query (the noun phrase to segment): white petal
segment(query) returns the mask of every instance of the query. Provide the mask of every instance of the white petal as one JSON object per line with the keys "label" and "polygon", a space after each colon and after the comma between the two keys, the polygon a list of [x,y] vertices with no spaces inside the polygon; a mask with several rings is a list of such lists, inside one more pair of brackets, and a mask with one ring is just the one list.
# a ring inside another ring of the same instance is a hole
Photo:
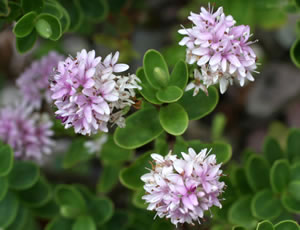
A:
{"label": "white petal", "polygon": [[227,89],[228,85],[228,80],[223,77],[223,78],[220,79],[220,90],[221,94],[224,94]]}
{"label": "white petal", "polygon": [[208,62],[210,57],[208,55],[204,55],[206,56],[203,56],[198,60],[197,65],[201,66],[207,63]]}
{"label": "white petal", "polygon": [[113,72],[118,73],[123,72],[129,69],[129,66],[126,64],[116,64],[113,68]]}

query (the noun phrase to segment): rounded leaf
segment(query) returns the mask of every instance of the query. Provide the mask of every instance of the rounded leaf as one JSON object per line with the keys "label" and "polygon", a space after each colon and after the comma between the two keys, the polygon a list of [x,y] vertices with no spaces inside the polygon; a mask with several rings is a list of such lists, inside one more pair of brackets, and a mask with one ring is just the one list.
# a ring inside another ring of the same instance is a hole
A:
{"label": "rounded leaf", "polygon": [[183,92],[179,87],[175,86],[169,86],[166,88],[161,89],[156,93],[156,97],[160,102],[169,103],[175,102],[177,101],[182,97],[183,93]]}
{"label": "rounded leaf", "polygon": [[190,120],[197,120],[207,115],[213,111],[218,103],[219,97],[218,91],[213,87],[209,87],[208,90],[208,96],[202,91],[200,90],[198,94],[195,96],[193,96],[193,90],[186,91],[178,102],[178,103],[182,105],[188,114]]}
{"label": "rounded leaf", "polygon": [[271,190],[268,189],[257,192],[255,195],[252,199],[251,206],[252,214],[259,219],[273,219],[279,216],[282,210],[280,200],[277,199],[273,194]]}
{"label": "rounded leaf", "polygon": [[23,161],[15,161],[13,168],[11,172],[8,177],[9,179],[9,187],[13,189],[19,190],[23,190],[27,189],[31,187],[38,181],[40,173],[39,169],[37,165],[31,162]]}
{"label": "rounded leaf", "polygon": [[47,21],[43,19],[39,19],[39,21],[38,19],[35,25],[35,27],[37,31],[40,35],[41,36],[45,38],[48,38],[52,35],[52,31],[51,26]]}
{"label": "rounded leaf", "polygon": [[300,68],[300,39],[297,39],[292,46],[290,50],[290,56],[295,65],[299,68]]}
{"label": "rounded leaf", "polygon": [[256,230],[274,230],[273,224],[268,220],[264,220],[266,221],[263,221],[259,223],[258,224],[256,228]]}
{"label": "rounded leaf", "polygon": [[266,160],[261,156],[253,154],[253,155],[248,158],[245,166],[247,179],[249,184],[254,191],[256,191],[260,190],[264,188],[268,188],[270,186],[269,177],[269,166]]}
{"label": "rounded leaf", "polygon": [[300,150],[299,152],[300,146],[300,130],[296,129],[292,129],[289,133],[287,141],[287,151],[288,159],[292,162],[296,160],[297,158],[299,161],[300,157]]}
{"label": "rounded leaf", "polygon": [[145,190],[142,188],[134,192],[132,199],[132,203],[138,208],[145,209],[147,208],[147,204],[146,204],[145,200],[142,199],[142,198],[145,194]]}
{"label": "rounded leaf", "polygon": [[36,16],[37,18],[37,13],[33,11],[31,11],[23,16],[23,17],[19,19],[14,27],[13,31],[17,38],[22,38],[28,35],[32,32],[33,28],[34,28],[35,22],[34,23]]}
{"label": "rounded leaf", "polygon": [[48,224],[45,229],[46,230],[72,230],[72,223],[73,221],[69,219],[66,219],[61,217],[57,217],[54,219],[49,223]]}
{"label": "rounded leaf", "polygon": [[21,6],[23,11],[26,12],[34,11],[39,12],[43,9],[44,4],[44,0],[21,0]]}
{"label": "rounded leaf", "polygon": [[235,186],[238,191],[239,189],[240,194],[247,194],[252,192],[252,191],[249,184],[248,183],[245,171],[246,170],[242,167],[235,167],[237,168],[233,168],[231,175],[232,175],[232,182]]}
{"label": "rounded leaf", "polygon": [[93,219],[89,216],[79,216],[81,217],[77,218],[72,227],[72,230],[96,230],[96,225]]}
{"label": "rounded leaf", "polygon": [[168,67],[163,57],[158,51],[151,49],[145,53],[143,63],[145,74],[148,81],[153,88],[158,89],[163,88],[167,86],[169,81],[169,74]]}
{"label": "rounded leaf", "polygon": [[253,216],[252,216],[250,207],[251,205],[251,196],[247,196],[239,199],[235,202],[233,204],[230,208],[228,214],[228,218],[231,223],[237,225],[247,228],[247,229],[254,228],[257,222]]}
{"label": "rounded leaf", "polygon": [[[76,31],[81,25],[83,21],[83,13],[80,8],[78,1],[62,0],[60,1],[64,8],[67,12],[70,18],[69,32],[70,31]],[[64,28],[63,26],[61,27]],[[63,23],[61,24],[63,25]]]}
{"label": "rounded leaf", "polygon": [[114,134],[114,139],[116,144],[123,148],[128,149],[134,149],[142,146],[152,141],[162,133],[163,129],[160,124],[159,119],[158,112],[155,107],[151,106],[140,110],[129,116],[126,120],[126,128],[117,128]]}
{"label": "rounded leaf", "polygon": [[116,184],[117,184],[119,180],[119,176],[120,166],[118,165],[112,165],[108,164],[110,165],[103,165],[103,166],[99,180],[99,182],[97,185],[97,190],[102,193],[106,193],[111,191]]}
{"label": "rounded leaf", "polygon": [[284,154],[282,149],[281,149],[280,145],[277,140],[273,137],[270,137],[270,136],[266,138],[264,142],[263,151],[264,155],[270,164],[272,164],[277,160],[284,158]]}
{"label": "rounded leaf", "polygon": [[188,81],[188,70],[186,62],[182,60],[179,60],[174,67],[172,72],[171,75],[170,80],[168,85],[171,86],[176,86],[183,90],[184,90]]}
{"label": "rounded leaf", "polygon": [[5,196],[0,202],[0,228],[2,228],[4,229],[10,225],[15,219],[17,215],[18,209],[19,204],[17,199],[14,194],[15,193],[9,192],[7,192]]}
{"label": "rounded leaf", "polygon": [[85,17],[89,19],[90,20],[98,22],[104,20],[106,17],[108,13],[108,6],[106,1],[104,0],[88,0],[90,1],[82,0],[75,0],[75,2],[78,2],[79,7],[80,5],[80,10],[83,11]]}
{"label": "rounded leaf", "polygon": [[187,113],[186,112],[182,106],[176,103],[172,104],[170,104],[166,106],[161,107],[159,114],[160,123],[164,130],[169,133],[176,136],[184,133],[188,126],[188,122],[189,122]]}
{"label": "rounded leaf", "polygon": [[33,47],[35,43],[37,38],[37,34],[36,30],[33,30],[28,36],[21,38],[16,38],[16,47],[19,53],[24,53],[28,51]]}
{"label": "rounded leaf", "polygon": [[109,221],[113,214],[114,209],[112,201],[110,199],[103,197],[99,197],[93,200],[92,200],[89,206],[89,212],[92,217],[97,224],[97,225],[101,225]]}
{"label": "rounded leaf", "polygon": [[59,212],[59,208],[57,204],[56,204],[54,200],[51,200],[42,206],[41,207],[32,209],[33,212],[35,216],[37,216],[43,219],[53,219]]}
{"label": "rounded leaf", "polygon": [[290,169],[291,173],[290,174],[291,180],[300,180],[300,160],[299,162],[295,162],[291,167]]}
{"label": "rounded leaf", "polygon": [[29,214],[28,209],[27,209],[22,205],[21,204],[18,208],[17,214],[16,217],[12,223],[13,224],[10,224],[8,228],[5,229],[7,230],[26,230],[25,225],[29,216]]}
{"label": "rounded leaf", "polygon": [[275,162],[272,166],[270,173],[270,181],[272,189],[274,192],[278,192],[279,193],[284,191],[288,184],[290,179],[290,169],[288,161],[286,159],[276,160]]}
{"label": "rounded leaf", "polygon": [[292,197],[288,192],[289,191],[287,191],[282,194],[281,199],[283,205],[285,209],[292,213],[299,214],[300,214],[300,201],[297,200]]}
{"label": "rounded leaf", "polygon": [[10,146],[8,145],[1,145],[0,150],[0,176],[6,176],[11,170],[13,166],[14,156],[13,157],[13,152]]}
{"label": "rounded leaf", "polygon": [[6,177],[0,177],[0,201],[4,198],[8,190],[8,181]]}
{"label": "rounded leaf", "polygon": [[285,220],[283,221],[282,221],[276,224],[274,227],[275,230],[299,230],[299,226],[297,222],[292,220]]}
{"label": "rounded leaf", "polygon": [[291,181],[288,186],[288,191],[291,196],[295,199],[299,201],[300,201],[300,180],[294,180],[296,181]]}
{"label": "rounded leaf", "polygon": [[54,41],[58,40],[61,37],[62,33],[62,29],[60,21],[57,17],[47,13],[42,13],[38,16],[37,21],[40,22],[38,21],[42,22],[36,26],[37,31],[40,35],[50,39]]}

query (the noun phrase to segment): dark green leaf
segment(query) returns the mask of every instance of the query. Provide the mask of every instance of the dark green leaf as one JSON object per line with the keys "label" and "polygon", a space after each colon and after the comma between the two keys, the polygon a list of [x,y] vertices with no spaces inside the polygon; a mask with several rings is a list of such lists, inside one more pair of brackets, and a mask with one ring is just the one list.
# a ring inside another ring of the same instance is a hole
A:
{"label": "dark green leaf", "polygon": [[118,183],[119,177],[120,166],[116,165],[104,165],[102,169],[99,181],[97,185],[97,190],[102,193],[106,193],[108,192]]}
{"label": "dark green leaf", "polygon": [[76,219],[72,227],[72,230],[96,230],[96,225],[93,219],[89,216],[80,216],[80,217]]}
{"label": "dark green leaf", "polygon": [[29,35],[23,38],[16,38],[16,47],[19,53],[24,53],[28,51],[33,47],[35,43],[37,38],[37,34],[36,30],[33,30]]}
{"label": "dark green leaf", "polygon": [[60,7],[59,8],[59,4],[55,1],[47,1],[44,6],[43,11],[43,13],[47,13],[52,15],[58,18],[59,19],[61,19],[63,15],[63,13]]}
{"label": "dark green leaf", "polygon": [[236,226],[231,229],[233,230],[248,230],[245,228],[240,226]]}
{"label": "dark green leaf", "polygon": [[5,229],[7,230],[26,230],[25,225],[27,220],[29,216],[29,214],[28,210],[21,205],[18,208],[17,215],[15,219],[12,224],[10,224],[8,228]]}
{"label": "dark green leaf", "polygon": [[105,225],[101,226],[104,230],[123,230],[127,229],[128,223],[129,225],[129,215],[128,211],[116,210],[114,213],[114,215],[112,217]]}
{"label": "dark green leaf", "polygon": [[292,213],[299,214],[300,214],[300,201],[299,201],[295,199],[294,199],[287,191],[282,194],[281,199],[283,205],[285,209]]}
{"label": "dark green leaf", "polygon": [[248,183],[245,171],[246,170],[242,167],[236,167],[231,174],[233,179],[232,178],[233,183],[238,191],[239,191],[241,195],[243,194],[247,194],[252,192],[252,191],[249,184]]}
{"label": "dark green leaf", "polygon": [[17,215],[19,203],[14,194],[15,193],[9,192],[7,192],[5,196],[0,202],[0,228],[5,228],[9,226],[15,219]]}
{"label": "dark green leaf", "polygon": [[67,11],[70,18],[70,22],[69,31],[76,31],[81,25],[83,21],[83,14],[80,8],[78,1],[70,0],[62,0],[61,3]]}
{"label": "dark green leaf", "polygon": [[166,155],[169,151],[169,147],[166,139],[166,133],[164,132],[158,137],[157,137],[154,144],[155,146],[154,152],[158,153],[162,155]]}
{"label": "dark green leaf", "polygon": [[54,219],[46,226],[45,230],[72,230],[72,220],[68,219],[65,219],[61,217],[58,217]]}
{"label": "dark green leaf", "polygon": [[151,86],[156,89],[159,89],[167,86],[169,81],[169,73],[167,65],[163,57],[158,51],[151,49],[145,53],[144,58],[144,69],[146,77]]}
{"label": "dark green leaf", "polygon": [[285,220],[283,221],[282,221],[276,224],[274,227],[275,230],[299,230],[299,226],[296,221],[290,220]]}
{"label": "dark green leaf", "polygon": [[145,209],[147,208],[147,203],[146,205],[145,200],[141,199],[143,198],[141,197],[145,195],[145,190],[142,188],[140,188],[140,189],[134,192],[132,199],[133,204],[138,208]]}
{"label": "dark green leaf", "polygon": [[0,201],[3,199],[6,194],[8,190],[8,182],[7,177],[0,177]]}
{"label": "dark green leaf", "polygon": [[19,19],[14,27],[13,31],[16,37],[21,38],[28,36],[32,31],[34,29],[35,23],[35,18],[37,17],[37,13],[33,11],[31,11],[23,16],[23,17]]}
{"label": "dark green leaf", "polygon": [[291,166],[290,171],[291,171],[290,176],[291,178],[289,179],[294,180],[300,180],[300,162],[296,162]]}
{"label": "dark green leaf", "polygon": [[208,96],[202,91],[200,90],[198,94],[195,96],[193,96],[193,90],[188,90],[190,91],[185,92],[181,99],[177,102],[182,105],[188,114],[190,120],[196,120],[201,118],[207,115],[211,112],[213,111],[217,104],[219,99],[218,91],[213,87],[209,87],[208,90]]}
{"label": "dark green leaf", "polygon": [[59,212],[59,208],[57,204],[52,200],[49,201],[49,202],[45,204],[41,207],[32,209],[35,216],[37,216],[43,219],[52,219],[56,216],[57,216]]}
{"label": "dark green leaf", "polygon": [[258,224],[256,230],[274,230],[274,229],[273,225],[270,221],[266,220],[264,221],[263,221],[259,223]]}
{"label": "dark green leaf", "polygon": [[43,13],[39,15],[37,19],[37,23],[36,28],[39,34],[43,37],[48,38],[51,40],[55,41],[59,39],[61,37],[62,33],[62,29],[61,24],[58,18],[57,17],[47,13]]}
{"label": "dark green leaf", "polygon": [[181,157],[181,152],[187,152],[188,148],[188,147],[192,147],[194,146],[189,146],[190,142],[189,144],[186,142],[185,141],[182,137],[183,136],[178,136],[177,135],[176,140],[173,150],[173,154],[178,155],[176,156]]}
{"label": "dark green leaf", "polygon": [[25,13],[32,11],[34,11],[38,12],[42,11],[44,4],[44,0],[21,0],[21,4],[22,8]]}
{"label": "dark green leaf", "polygon": [[40,173],[39,169],[37,165],[31,162],[21,161],[16,161],[10,174],[9,175],[9,187],[13,189],[19,190],[23,190],[27,189],[31,187],[38,181]]}
{"label": "dark green leaf", "polygon": [[300,51],[300,39],[297,39],[294,43],[290,50],[290,56],[294,64],[299,68],[300,68],[300,53],[299,55]]}
{"label": "dark green leaf", "polygon": [[170,103],[178,101],[182,96],[183,94],[183,92],[179,87],[175,86],[169,86],[166,88],[160,89],[156,94],[156,98],[160,101],[166,103]]}
{"label": "dark green leaf", "polygon": [[169,81],[169,86],[176,86],[183,90],[185,90],[186,85],[188,81],[188,70],[186,62],[182,61],[184,60],[179,60],[176,64],[171,74],[170,83]]}
{"label": "dark green leaf", "polygon": [[117,128],[114,134],[114,139],[116,144],[123,148],[128,149],[134,149],[142,146],[150,142],[157,137],[162,133],[163,129],[160,124],[159,119],[158,112],[155,107],[150,107],[152,108],[142,109],[129,116],[126,120],[126,128]]}
{"label": "dark green leaf", "polygon": [[8,5],[8,0],[1,0],[0,3],[0,17],[4,16],[5,17],[9,15],[10,13],[10,9]]}
{"label": "dark green leaf", "polygon": [[295,199],[299,201],[300,201],[300,180],[294,180],[296,181],[291,181],[288,186],[288,191],[291,196]]}
{"label": "dark green leaf", "polygon": [[0,150],[0,176],[6,176],[11,170],[13,166],[14,159],[13,152],[9,145],[2,145],[1,143]]}
{"label": "dark green leaf", "polygon": [[173,135],[180,135],[184,133],[188,126],[188,122],[189,122],[187,113],[181,105],[176,103],[161,107],[159,114],[160,123],[162,127],[163,127],[165,131]]}
{"label": "dark green leaf", "polygon": [[80,7],[84,14],[84,16],[93,21],[97,22],[101,21],[105,19],[108,13],[108,6],[106,1],[104,0],[88,0],[90,1],[82,0],[75,0],[75,2],[77,1]]}
{"label": "dark green leaf", "polygon": [[265,189],[267,190],[258,191],[260,192],[256,193],[252,200],[251,205],[251,210],[253,215],[259,219],[273,219],[279,216],[282,210],[280,200],[279,200],[275,197],[270,189]]}
{"label": "dark green leaf", "polygon": [[270,181],[272,189],[275,192],[279,192],[277,193],[283,192],[286,188],[289,182],[290,178],[290,169],[288,161],[284,159],[283,159],[275,161],[275,162],[272,166],[270,173]]}
{"label": "dark green leaf", "polygon": [[[16,2],[10,1],[9,0],[8,5],[10,9],[10,12],[8,16],[6,17],[6,21],[12,22],[13,21],[17,21],[18,17],[19,19],[23,13],[22,14],[22,9],[20,4]],[[1,13],[1,9],[0,11]]]}
{"label": "dark green leaf", "polygon": [[110,199],[103,197],[97,197],[96,199],[92,200],[92,201],[89,206],[89,212],[92,216],[97,225],[101,225],[109,221],[113,214],[114,209],[112,201]]}
{"label": "dark green leaf", "polygon": [[280,159],[284,157],[284,154],[277,140],[273,137],[267,137],[265,140],[263,148],[263,151],[264,155],[270,164],[273,164],[275,161]]}
{"label": "dark green leaf", "polygon": [[297,159],[300,159],[300,130],[294,129],[292,129],[289,133],[287,141],[287,152],[289,160],[292,162]]}

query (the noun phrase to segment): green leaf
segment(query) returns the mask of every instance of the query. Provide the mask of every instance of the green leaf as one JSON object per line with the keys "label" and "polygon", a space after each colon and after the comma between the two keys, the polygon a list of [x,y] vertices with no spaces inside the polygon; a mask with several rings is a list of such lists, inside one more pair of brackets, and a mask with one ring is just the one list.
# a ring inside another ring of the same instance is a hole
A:
{"label": "green leaf", "polygon": [[296,181],[291,181],[288,186],[288,191],[291,196],[295,199],[299,201],[300,201],[300,180],[294,180]]}
{"label": "green leaf", "polygon": [[292,197],[288,192],[289,191],[287,191],[282,194],[281,199],[283,205],[285,209],[292,213],[296,214],[300,214],[300,201],[297,200]]}
{"label": "green leaf", "polygon": [[52,15],[58,18],[58,19],[62,18],[63,14],[63,13],[60,7],[59,8],[59,4],[55,1],[48,0],[45,4],[43,9],[43,13],[47,13]]}
{"label": "green leaf", "polygon": [[6,230],[24,230],[26,229],[25,226],[27,220],[29,216],[29,212],[28,211],[24,206],[20,205],[18,208],[17,214],[14,220],[9,226]]}
{"label": "green leaf", "polygon": [[186,62],[182,61],[184,60],[179,60],[176,64],[171,74],[170,80],[168,85],[171,86],[176,86],[183,90],[185,90],[186,85],[188,81],[188,70]]}
{"label": "green leaf", "polygon": [[236,188],[240,193],[241,194],[247,194],[252,192],[252,191],[249,184],[248,183],[245,171],[246,170],[242,167],[236,167],[231,173],[232,177],[232,181]]}
{"label": "green leaf", "polygon": [[232,230],[248,230],[246,228],[239,226],[236,226],[232,227]]}
{"label": "green leaf", "polygon": [[10,9],[8,5],[8,1],[7,0],[3,0],[1,1],[0,2],[0,17],[4,16],[5,17],[9,15],[10,13]]}
{"label": "green leaf", "polygon": [[68,185],[60,185],[56,187],[55,192],[55,199],[57,203],[60,207],[60,211],[61,215],[67,218],[73,218],[85,212],[86,208],[86,204],[84,199],[81,194],[75,187]]}
{"label": "green leaf", "polygon": [[284,154],[282,149],[281,149],[280,145],[277,140],[273,137],[270,137],[270,136],[265,139],[263,147],[263,151],[264,155],[268,161],[271,165],[277,160],[284,158]]}
{"label": "green leaf", "polygon": [[189,120],[188,121],[188,116],[184,109],[180,104],[174,103],[175,104],[170,104],[166,106],[161,107],[159,114],[160,123],[162,127],[163,127],[165,131],[173,135],[180,135],[184,133],[188,126]]}
{"label": "green leaf", "polygon": [[158,51],[151,49],[145,53],[143,62],[145,74],[148,81],[153,88],[158,89],[166,87],[168,84],[170,76],[169,75],[168,67],[163,57]]}
{"label": "green leaf", "polygon": [[88,0],[90,1],[82,0],[76,0],[74,1],[79,3],[78,4],[83,12],[84,16],[88,18],[90,20],[97,22],[99,22],[105,19],[108,13],[108,6],[106,1],[104,0]]}
{"label": "green leaf", "polygon": [[0,228],[5,228],[9,226],[15,219],[16,218],[19,204],[18,201],[15,196],[14,193],[10,192],[7,192],[5,196],[0,202]]}
{"label": "green leaf", "polygon": [[169,152],[169,148],[166,138],[166,134],[164,131],[160,136],[155,139],[154,148],[154,152],[158,153],[164,156]]}
{"label": "green leaf", "polygon": [[71,21],[70,16],[68,12],[64,7],[60,6],[61,10],[63,14],[63,15],[60,19],[62,29],[62,33],[64,33],[68,31],[70,27],[71,23]]}
{"label": "green leaf", "polygon": [[113,136],[109,135],[108,138],[108,140],[103,144],[102,149],[100,153],[100,156],[101,160],[107,164],[119,164],[132,158],[133,154],[132,150],[121,148],[117,145],[115,143],[113,139]]}
{"label": "green leaf", "polygon": [[1,145],[0,148],[0,177],[8,175],[12,169],[14,160],[13,152],[10,146],[8,145]]}
{"label": "green leaf", "polygon": [[110,199],[103,197],[97,197],[97,198],[91,201],[89,207],[89,212],[92,217],[97,224],[97,225],[101,225],[105,223],[110,220],[113,214],[114,209],[112,201]]}
{"label": "green leaf", "polygon": [[249,157],[246,163],[246,174],[249,184],[254,191],[257,191],[264,188],[268,188],[270,186],[269,177],[269,166],[266,160],[261,156],[255,155],[253,153],[253,155]]}
{"label": "green leaf", "polygon": [[40,177],[38,182],[32,187],[26,190],[20,192],[19,195],[20,199],[30,207],[39,207],[47,203],[51,198],[52,197],[51,188],[50,186],[43,177]]}
{"label": "green leaf", "polygon": [[158,112],[156,108],[152,106],[149,108],[142,109],[129,116],[126,120],[126,128],[117,128],[114,134],[114,139],[116,144],[123,148],[128,149],[134,149],[142,146],[152,141],[162,133],[163,129],[160,124],[158,116]]}
{"label": "green leaf", "polygon": [[44,4],[44,0],[21,0],[21,6],[24,12],[26,13],[31,11],[35,11],[38,12],[42,11]]}
{"label": "green leaf", "polygon": [[160,101],[166,103],[170,103],[178,101],[182,96],[183,95],[183,91],[179,88],[176,86],[168,86],[167,88],[161,89],[156,93],[156,98]]}
{"label": "green leaf", "polygon": [[96,230],[96,225],[93,219],[89,216],[79,216],[81,217],[77,218],[72,227],[72,230]]}
{"label": "green leaf", "polygon": [[296,221],[290,220],[285,220],[283,221],[282,221],[278,223],[274,226],[275,228],[273,229],[278,230],[299,230],[299,226]]}
{"label": "green leaf", "polygon": [[275,161],[275,162],[272,166],[270,173],[270,181],[272,189],[276,194],[276,192],[278,193],[283,192],[286,188],[289,182],[290,178],[290,169],[288,161],[284,159],[283,159]]}
{"label": "green leaf", "polygon": [[293,44],[290,50],[290,56],[294,64],[299,68],[300,68],[300,39],[297,39]]}
{"label": "green leaf", "polygon": [[175,144],[173,148],[173,154],[178,155],[176,156],[181,157],[181,152],[187,152],[188,148],[193,146],[189,146],[190,142],[188,145],[187,141],[186,143],[182,136],[176,136],[176,140]]}
{"label": "green leaf", "polygon": [[279,200],[275,197],[270,189],[265,189],[267,190],[258,191],[260,192],[256,193],[252,200],[251,205],[251,210],[253,215],[259,219],[273,219],[279,216],[282,210],[280,200]]}
{"label": "green leaf", "polygon": [[215,115],[212,122],[212,139],[214,140],[221,139],[223,134],[224,129],[226,125],[226,118],[224,114],[223,113],[219,113]]}
{"label": "green leaf", "polygon": [[147,208],[147,203],[146,205],[145,200],[141,199],[143,198],[141,197],[145,195],[145,190],[142,188],[140,188],[140,189],[134,192],[132,199],[133,204],[138,208],[145,209]]}
{"label": "green leaf", "polygon": [[264,220],[266,221],[263,221],[259,223],[258,224],[256,228],[256,230],[274,230],[273,224],[268,220]]}
{"label": "green leaf", "polygon": [[110,192],[114,186],[118,183],[119,177],[120,166],[114,165],[104,165],[102,169],[99,181],[97,185],[97,191],[104,193]]}
{"label": "green leaf", "polygon": [[0,177],[0,201],[3,199],[6,194],[8,190],[8,182],[7,177]]}
{"label": "green leaf", "polygon": [[218,163],[226,163],[231,159],[232,153],[232,149],[230,145],[224,142],[217,142],[209,144],[207,143],[201,143],[201,142],[197,140],[193,140],[188,142],[190,147],[192,147],[197,153],[201,151],[202,149],[207,148],[209,152],[210,148],[211,150],[210,154],[215,154]]}
{"label": "green leaf", "polygon": [[250,207],[251,205],[251,196],[247,196],[245,197],[239,198],[238,200],[234,202],[232,206],[230,208],[228,214],[228,218],[231,223],[237,225],[247,228],[247,229],[254,228],[257,222],[253,216],[252,216]]}
{"label": "green leaf", "polygon": [[29,35],[23,38],[16,38],[16,47],[19,53],[24,53],[30,50],[34,45],[37,39],[37,34],[36,30],[33,30]]}
{"label": "green leaf", "polygon": [[73,140],[67,152],[64,157],[63,162],[63,168],[67,169],[70,168],[74,167],[75,165],[88,160],[92,158],[90,157],[93,157],[93,155],[89,153],[87,149],[85,148],[84,144],[86,140],[82,138],[78,138],[78,139]]}
{"label": "green leaf", "polygon": [[21,38],[25,37],[31,33],[34,28],[35,24],[35,18],[37,17],[37,13],[33,11],[31,11],[23,16],[23,17],[19,19],[14,27],[13,31],[16,37]]}
{"label": "green leaf", "polygon": [[81,25],[83,21],[83,14],[80,8],[78,1],[62,0],[61,3],[67,11],[70,18],[69,32],[70,31],[76,31]]}
{"label": "green leaf", "polygon": [[58,205],[53,201],[55,200],[51,200],[45,204],[41,207],[32,209],[33,212],[35,216],[37,216],[43,219],[53,219],[59,213],[59,209]]}
{"label": "green leaf", "polygon": [[300,180],[300,162],[296,162],[291,166],[290,170],[291,174],[290,172],[290,179],[293,180]]}
{"label": "green leaf", "polygon": [[195,96],[193,96],[193,90],[186,91],[182,97],[178,102],[178,103],[182,105],[188,114],[190,120],[197,120],[207,115],[213,111],[217,104],[219,99],[218,91],[213,87],[209,87],[208,90],[208,96],[202,91],[200,90],[198,94]]}
{"label": "green leaf", "polygon": [[151,166],[149,162],[150,160],[151,162],[151,158],[150,156],[151,152],[148,152],[138,157],[129,167],[123,168],[120,172],[120,181],[122,184],[130,189],[136,190],[140,189],[143,185],[143,181],[139,178],[143,175],[149,171],[145,168],[150,168]]}
{"label": "green leaf", "polygon": [[136,74],[139,78],[141,81],[141,85],[142,89],[143,90],[139,91],[144,98],[148,101],[153,104],[161,104],[161,102],[156,98],[156,94],[157,90],[151,86],[146,78],[145,73],[143,69],[144,68],[138,68],[136,72]]}
{"label": "green leaf", "polygon": [[287,151],[288,159],[292,162],[297,159],[300,159],[300,130],[294,129],[292,129],[289,133],[287,141]]}
{"label": "green leaf", "polygon": [[21,161],[15,161],[13,168],[8,178],[9,178],[9,187],[16,190],[24,190],[29,188],[33,186],[38,180],[40,173],[39,169],[37,165],[31,162]]}
{"label": "green leaf", "polygon": [[[8,16],[6,17],[6,21],[10,22],[15,21],[23,15],[22,9],[20,4],[16,2],[9,1],[8,4],[9,9],[10,7],[10,12]],[[1,10],[2,12],[1,7],[1,2],[0,5],[0,17],[1,15]],[[6,2],[6,0],[2,1],[5,2]]]}
{"label": "green leaf", "polygon": [[118,210],[117,209],[114,213],[114,214],[112,217],[105,225],[101,226],[104,230],[123,230],[128,229],[127,227],[129,223],[129,215],[128,211]]}
{"label": "green leaf", "polygon": [[48,38],[51,40],[55,41],[59,39],[61,37],[62,33],[62,29],[60,21],[57,17],[47,13],[42,13],[38,16],[37,21],[36,29],[37,31],[42,37]]}
{"label": "green leaf", "polygon": [[57,217],[51,221],[46,227],[45,230],[72,230],[72,220],[63,218],[61,217]]}

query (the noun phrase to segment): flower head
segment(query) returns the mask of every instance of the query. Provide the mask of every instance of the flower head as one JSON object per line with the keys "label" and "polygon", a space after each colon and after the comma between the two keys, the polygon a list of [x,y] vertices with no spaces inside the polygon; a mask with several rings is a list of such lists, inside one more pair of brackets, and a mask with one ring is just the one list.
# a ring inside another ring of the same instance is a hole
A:
{"label": "flower head", "polygon": [[51,52],[46,56],[45,56],[40,60],[33,62],[30,67],[25,70],[16,81],[17,85],[19,88],[21,93],[25,100],[29,103],[35,108],[40,109],[41,105],[44,98],[49,104],[51,101],[49,86],[49,76],[53,73],[53,69],[57,66],[58,62],[64,59],[62,56],[55,52]]}
{"label": "flower head", "polygon": [[246,80],[254,81],[252,74],[256,68],[256,56],[250,45],[254,42],[249,42],[248,40],[251,36],[249,26],[242,25],[238,26],[234,26],[236,23],[231,15],[227,16],[223,13],[223,8],[221,7],[215,12],[211,9],[207,10],[202,7],[200,14],[191,13],[191,15],[187,18],[194,23],[193,28],[184,28],[178,31],[179,33],[186,36],[178,43],[182,46],[187,46],[186,59],[189,64],[193,64],[195,63],[201,68],[201,78],[204,88],[219,83],[220,85],[220,92],[223,93],[227,90],[228,82],[232,84],[233,80],[239,81],[240,85],[243,86]]}
{"label": "flower head", "polygon": [[141,180],[145,182],[144,188],[146,192],[146,195],[142,197],[148,204],[148,210],[155,210],[160,218],[166,217],[171,219],[171,222],[176,225],[179,223],[186,223],[193,224],[194,220],[200,222],[199,219],[203,217],[205,211],[211,207],[216,206],[221,208],[221,204],[218,197],[223,191],[225,184],[219,181],[222,171],[220,170],[221,164],[216,164],[216,157],[212,154],[208,155],[207,149],[204,149],[198,154],[190,147],[187,154],[182,152],[183,159],[178,159],[176,155],[169,154],[164,157],[158,154],[152,154],[151,156],[154,161],[152,170],[148,173],[142,176]]}
{"label": "flower head", "polygon": [[[64,61],[59,62],[57,71],[51,84],[52,98],[58,110],[56,111],[57,117],[61,119],[66,128],[73,126],[76,133],[80,133],[84,135],[97,133],[99,131],[108,132],[107,123],[110,122],[115,123],[112,119],[119,112],[128,105],[129,106],[135,103],[131,100],[135,95],[134,89],[140,89],[139,80],[135,75],[123,76],[115,74],[128,70],[129,66],[125,64],[118,64],[119,53],[117,51],[114,55],[110,54],[102,61],[102,57],[95,57],[95,51],[89,51],[84,50],[78,52],[76,58],[69,57]],[[122,114],[117,118],[121,120]]]}
{"label": "flower head", "polygon": [[33,107],[24,102],[15,106],[8,106],[4,108],[0,109],[0,140],[9,145],[14,149],[15,157],[25,159],[33,159],[40,162],[43,160],[43,154],[49,155],[52,151],[52,147],[54,146],[54,142],[51,138],[54,134],[51,129],[52,123],[46,114],[33,113]]}

